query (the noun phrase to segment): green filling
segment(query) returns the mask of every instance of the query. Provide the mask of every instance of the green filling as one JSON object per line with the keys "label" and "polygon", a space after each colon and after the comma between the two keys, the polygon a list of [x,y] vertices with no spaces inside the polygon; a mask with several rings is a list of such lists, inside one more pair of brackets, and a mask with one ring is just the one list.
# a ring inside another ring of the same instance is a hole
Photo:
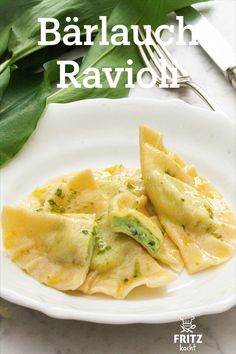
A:
{"label": "green filling", "polygon": [[132,216],[121,217],[115,216],[112,219],[112,227],[115,228],[119,228],[124,233],[126,233],[134,238],[145,247],[150,250],[156,254],[158,252],[160,245],[159,240],[136,218]]}

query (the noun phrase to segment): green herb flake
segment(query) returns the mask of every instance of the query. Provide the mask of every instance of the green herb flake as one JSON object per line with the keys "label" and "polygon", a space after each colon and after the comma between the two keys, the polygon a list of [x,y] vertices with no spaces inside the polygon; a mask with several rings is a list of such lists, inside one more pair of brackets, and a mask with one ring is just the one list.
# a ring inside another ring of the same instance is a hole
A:
{"label": "green herb flake", "polygon": [[34,211],[39,212],[43,211],[43,208],[39,208]]}
{"label": "green herb flake", "polygon": [[55,201],[53,199],[49,199],[48,202],[49,205],[52,206],[56,206],[57,205]]}
{"label": "green herb flake", "polygon": [[141,276],[140,265],[141,264],[137,261],[136,260],[134,267],[134,272],[133,277],[136,278],[140,276]]}
{"label": "green herb flake", "polygon": [[163,172],[166,174],[172,177],[175,177],[175,174],[173,173],[168,169],[167,169]]}
{"label": "green herb flake", "polygon": [[185,199],[183,198],[180,199],[182,200],[180,201],[185,202]]}
{"label": "green herb flake", "polygon": [[88,230],[82,230],[82,232],[84,235],[88,235],[89,231],[88,233]]}
{"label": "green herb flake", "polygon": [[205,205],[205,208],[209,215],[210,219],[213,219],[214,215],[212,209],[209,207],[211,206]]}
{"label": "green herb flake", "polygon": [[51,210],[51,211],[56,213],[60,213],[60,214],[65,212],[65,208],[58,206],[54,200],[53,199],[49,199],[48,202],[49,206],[50,204]]}
{"label": "green herb flake", "polygon": [[64,197],[63,192],[62,194],[62,189],[58,188],[57,189],[55,193],[54,192],[55,196],[56,196],[61,199],[65,198]]}
{"label": "green herb flake", "polygon": [[124,283],[126,283],[130,280],[128,278],[124,278],[123,282],[124,280]]}
{"label": "green herb flake", "polygon": [[222,239],[222,235],[221,235],[217,233],[212,233],[212,236],[218,239]]}
{"label": "green herb flake", "polygon": [[110,246],[106,246],[106,247],[100,250],[99,250],[98,254],[103,254],[108,251],[111,250],[112,247]]}
{"label": "green herb flake", "polygon": [[70,189],[68,199],[70,201],[76,198],[79,193],[79,192],[76,191],[72,189]]}
{"label": "green herb flake", "polygon": [[135,186],[130,182],[127,183],[127,187],[130,191],[131,190],[135,189]]}

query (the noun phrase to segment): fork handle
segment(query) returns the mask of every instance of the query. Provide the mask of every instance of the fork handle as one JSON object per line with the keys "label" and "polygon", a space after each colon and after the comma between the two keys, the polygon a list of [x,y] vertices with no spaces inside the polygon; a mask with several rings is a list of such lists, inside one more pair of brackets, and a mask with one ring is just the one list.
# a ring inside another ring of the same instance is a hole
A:
{"label": "fork handle", "polygon": [[218,112],[223,113],[222,109],[214,102],[202,88],[195,83],[191,81],[192,82],[185,83],[184,86],[188,86],[192,88],[195,93],[198,94],[198,95],[203,101],[207,103],[210,108],[214,111]]}

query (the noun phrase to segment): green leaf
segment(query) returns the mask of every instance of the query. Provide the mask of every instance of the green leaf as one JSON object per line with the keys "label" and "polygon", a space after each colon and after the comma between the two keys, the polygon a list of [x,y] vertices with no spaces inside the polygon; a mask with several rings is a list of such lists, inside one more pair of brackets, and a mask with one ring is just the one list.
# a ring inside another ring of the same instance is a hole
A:
{"label": "green leaf", "polygon": [[0,16],[1,20],[0,25],[0,56],[6,51],[8,47],[8,43],[11,31],[12,24],[15,19],[19,16],[23,14],[27,9],[31,8],[41,1],[43,0],[16,0],[18,1],[12,0],[1,0],[0,3]]}
{"label": "green leaf", "polygon": [[[133,78],[135,78],[137,73],[143,66],[138,50],[130,37],[131,46],[115,46],[111,44],[105,47],[99,45],[101,38],[101,34],[99,33],[96,38],[94,46],[91,47],[86,58],[83,63],[80,72],[76,78],[80,84],[85,77],[84,70],[91,67],[97,68],[100,72],[101,82],[104,88],[75,88],[71,83],[68,88],[58,90],[48,98],[48,103],[66,103],[83,99],[104,97],[107,98],[117,98],[126,97],[130,90],[124,86],[127,80],[125,73],[123,73],[117,87],[115,88],[110,88],[106,79],[105,75],[102,71],[102,68],[108,67],[113,69],[113,71],[118,67],[127,67],[127,60],[132,59],[134,63],[132,67],[133,71]],[[112,27],[117,24],[122,24],[129,28],[131,24],[147,24],[151,23],[157,27],[164,19],[164,15],[163,8],[164,0],[160,0],[157,4],[156,0],[148,0],[145,4],[145,9],[143,9],[143,1],[137,0],[130,0],[129,2],[125,1],[121,1],[112,12],[108,22],[108,41],[112,33],[111,31]],[[115,73],[112,76],[114,79]]]}
{"label": "green leaf", "polygon": [[18,15],[23,13],[26,9],[31,8],[37,4],[38,3],[42,1],[43,0],[1,0],[0,3],[0,14],[4,14],[4,16],[1,15],[1,21],[0,28],[5,26],[11,23]]}
{"label": "green leaf", "polygon": [[67,53],[73,48],[64,45],[63,43],[59,43],[58,45],[54,46],[43,47],[43,48],[36,52],[34,52],[19,60],[15,62],[18,68],[31,72],[42,69],[44,64],[49,61],[58,58],[62,55]]}
{"label": "green leaf", "polygon": [[179,9],[192,5],[196,3],[206,2],[211,0],[166,0],[165,3],[165,12],[167,13],[179,10]]}
{"label": "green leaf", "polygon": [[[98,33],[94,46],[90,49],[81,69],[76,78],[80,85],[85,77],[84,70],[90,67],[94,67],[100,70],[101,81],[103,88],[88,89],[83,87],[79,89],[70,84],[68,88],[61,89],[51,95],[48,99],[48,103],[66,103],[83,99],[104,97],[105,98],[116,98],[127,97],[129,90],[125,87],[126,79],[125,75],[121,76],[121,80],[115,89],[109,87],[104,73],[102,73],[102,68],[109,67],[114,70],[118,67],[127,67],[127,60],[132,59],[134,63],[132,67],[133,71],[133,78],[135,78],[138,72],[144,65],[141,60],[140,55],[137,49],[134,45],[117,47],[112,45],[105,47],[99,46],[99,42],[102,37]],[[129,2],[125,1],[120,2],[113,11],[108,22],[108,26],[109,38],[111,35],[111,28],[117,24],[123,24],[129,28],[131,24],[150,24],[155,27],[164,22],[166,13],[177,9],[187,4],[196,2],[198,0],[166,0],[157,2],[156,0],[149,0],[145,2],[145,8],[142,1],[136,0],[130,0]],[[113,79],[115,74],[112,74]]]}
{"label": "green leaf", "polygon": [[0,66],[0,72],[4,70],[6,66],[32,53],[41,49],[42,47],[37,44],[40,37],[40,25],[37,19],[41,17],[53,17],[58,19],[61,25],[60,28],[60,32],[63,32],[63,28],[67,24],[65,20],[67,16],[73,17],[78,15],[79,19],[79,24],[81,27],[86,24],[92,25],[98,23],[99,16],[105,15],[109,15],[114,7],[118,2],[120,0],[43,0],[27,10],[12,23],[10,37],[8,43],[8,51],[12,53],[12,56]]}
{"label": "green leaf", "polygon": [[10,67],[9,67],[1,74],[0,75],[0,101],[1,101],[3,94],[6,88],[7,87],[10,80]]}
{"label": "green leaf", "polygon": [[10,25],[7,26],[1,30],[0,28],[0,56],[6,51],[8,44],[8,42],[10,34],[10,29],[11,31]]}
{"label": "green leaf", "polygon": [[39,119],[43,112],[46,105],[46,99],[50,92],[50,87],[47,73],[43,73],[31,75],[26,75],[26,73],[17,69],[12,74],[9,85],[2,99],[0,107],[0,166],[4,164],[8,161],[20,150],[36,128]]}
{"label": "green leaf", "polygon": [[[0,39],[5,38],[4,43],[0,48],[3,52],[6,48],[12,52],[12,57],[5,61],[0,67],[0,89],[3,95],[0,107],[0,166],[8,161],[21,149],[36,127],[39,119],[45,108],[47,98],[50,94],[50,80],[56,80],[58,73],[58,68],[55,60],[45,65],[45,73],[29,74],[29,70],[16,70],[9,78],[10,72],[9,65],[17,60],[20,66],[32,69],[42,65],[43,60],[35,59],[34,65],[30,66],[30,61],[34,60],[32,56],[34,52],[43,49],[37,45],[39,37],[39,25],[37,21],[37,17],[57,17],[62,24],[66,16],[79,16],[81,25],[97,23],[99,16],[109,14],[115,6],[109,21],[110,34],[112,25],[124,24],[128,27],[132,24],[150,24],[157,26],[164,21],[166,12],[173,11],[196,2],[188,0],[145,0],[145,7],[141,0],[61,0],[44,0],[38,1],[11,24],[11,31],[0,26]],[[118,67],[125,67],[127,59],[134,59],[133,71],[134,77],[143,64],[137,49],[134,45],[117,47],[111,45],[107,47],[99,46],[99,33],[95,44],[90,50],[81,67],[81,73],[77,78],[80,83],[83,78],[83,71],[87,68],[92,66],[101,70],[104,67],[110,67],[114,69]],[[102,79],[104,89],[75,89],[72,85],[51,95],[48,102],[69,102],[87,98],[108,97],[113,98],[124,97],[128,95],[128,89],[124,87],[126,79],[124,76],[116,89],[111,89],[106,82],[103,74]],[[50,57],[45,56],[45,60],[52,57],[49,49]],[[6,0],[1,0],[0,11],[2,2],[6,4]],[[26,56],[25,61],[18,61]],[[10,78],[10,82],[8,88],[7,86]]]}

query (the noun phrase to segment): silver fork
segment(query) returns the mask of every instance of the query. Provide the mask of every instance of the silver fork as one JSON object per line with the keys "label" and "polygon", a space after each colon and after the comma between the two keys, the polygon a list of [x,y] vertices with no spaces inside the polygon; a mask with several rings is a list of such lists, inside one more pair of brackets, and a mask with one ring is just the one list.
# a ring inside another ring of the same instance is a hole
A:
{"label": "silver fork", "polygon": [[[148,68],[152,69],[156,72],[157,76],[157,83],[160,84],[162,83],[161,76],[162,66],[160,60],[163,59],[166,61],[167,73],[167,84],[172,83],[171,71],[174,67],[177,71],[177,82],[180,87],[190,87],[206,104],[214,111],[221,112],[222,114],[222,109],[211,99],[201,87],[194,83],[190,75],[184,70],[181,67],[174,59],[166,48],[161,42],[156,39],[153,30],[152,33],[152,38],[153,42],[152,45],[144,44],[138,46],[140,52],[144,62]],[[142,30],[139,28],[139,33],[142,40],[145,40],[145,36]]]}

